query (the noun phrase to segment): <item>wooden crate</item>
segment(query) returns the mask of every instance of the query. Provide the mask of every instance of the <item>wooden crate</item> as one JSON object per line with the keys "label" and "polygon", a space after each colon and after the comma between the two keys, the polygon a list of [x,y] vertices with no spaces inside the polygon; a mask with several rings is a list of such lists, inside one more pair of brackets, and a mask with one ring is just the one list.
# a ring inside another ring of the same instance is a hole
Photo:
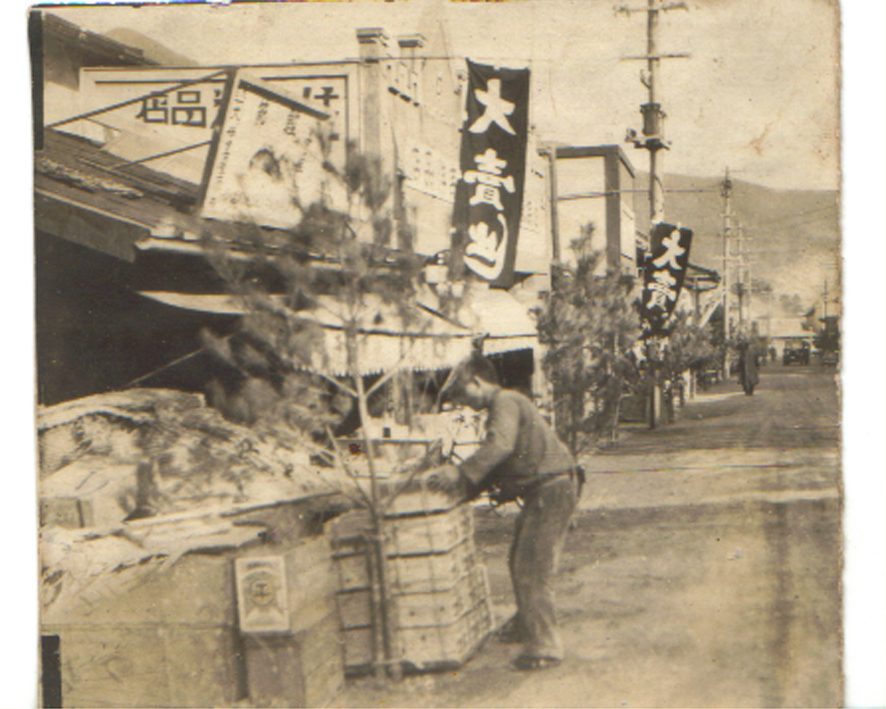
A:
{"label": "wooden crate", "polygon": [[[447,582],[434,590],[412,593],[395,590],[389,604],[397,628],[409,628],[436,625],[448,625],[454,622],[470,609],[483,602],[489,595],[485,566],[478,565],[454,583]],[[335,595],[342,628],[347,629],[369,627],[372,621],[370,602],[370,592],[368,588],[359,590],[341,592]]]}
{"label": "wooden crate", "polygon": [[244,640],[250,704],[254,706],[281,707],[325,707],[343,687],[344,677],[342,641],[337,615],[332,613],[315,625],[292,635],[247,636]]}
{"label": "wooden crate", "polygon": [[59,635],[62,679],[62,701],[64,707],[186,707],[231,706],[241,697],[236,680],[238,674],[238,639],[234,627],[216,627],[194,623],[188,627],[153,625],[60,625],[42,627],[43,635]]}
{"label": "wooden crate", "polygon": [[[396,634],[397,654],[405,664],[419,670],[438,669],[461,666],[471,657],[492,630],[494,618],[488,598],[453,622],[445,625],[435,625],[399,629]],[[372,664],[372,628],[344,629],[345,651],[345,668],[351,672],[361,672]]]}
{"label": "wooden crate", "polygon": [[[452,549],[444,553],[394,557],[389,557],[386,562],[388,584],[393,592],[415,593],[428,592],[441,587],[446,583],[453,584],[470,572],[475,563],[475,546],[471,537]],[[339,591],[366,589],[371,585],[366,555],[360,553],[333,556]]]}
{"label": "wooden crate", "polygon": [[[145,564],[106,574],[80,593],[76,603],[50,607],[42,616],[41,633],[60,636],[63,705],[74,707],[185,707],[230,706],[245,701],[260,705],[279,700],[287,706],[325,706],[341,688],[344,679],[342,640],[334,597],[336,587],[329,542],[321,536],[293,546],[266,544],[219,554],[188,553],[171,566]],[[233,568],[234,557],[276,553],[283,555],[288,584],[289,632],[275,637],[244,637],[238,629]],[[269,667],[286,668],[276,686],[265,670]]]}
{"label": "wooden crate", "polygon": [[[458,506],[462,496],[437,490],[428,489],[420,479],[415,479],[393,499],[386,511],[386,517],[397,517],[407,515],[436,513],[448,511]],[[379,488],[382,495],[388,495],[397,490],[401,490],[402,481],[395,478],[380,482]],[[427,475],[427,471],[421,475]]]}
{"label": "wooden crate", "polygon": [[[388,556],[399,556],[445,552],[473,536],[473,512],[468,505],[460,505],[455,508],[438,513],[430,514],[426,513],[386,518],[383,522],[386,552]],[[371,520],[368,511],[360,509],[352,511],[331,520],[325,524],[325,532],[335,554],[340,555],[363,552],[365,548],[365,535],[371,533]]]}
{"label": "wooden crate", "polygon": [[[319,707],[327,705],[342,688],[344,680],[344,663],[343,642],[334,594],[336,588],[331,549],[326,537],[318,537],[290,549],[284,556],[287,583],[290,632],[282,634],[251,634],[245,636],[247,685],[250,703],[257,706]],[[258,556],[263,548],[253,550]]]}
{"label": "wooden crate", "polygon": [[401,516],[385,520],[385,533],[386,551],[389,556],[403,556],[445,552],[452,549],[469,538],[473,538],[473,512],[468,505],[461,505],[451,510],[434,514],[423,514],[411,516]]}
{"label": "wooden crate", "polygon": [[122,501],[127,498],[134,501],[136,485],[136,465],[132,463],[116,463],[103,456],[90,455],[75,461],[42,480],[40,486],[40,525],[54,525],[73,528],[116,525],[122,523],[128,513]]}

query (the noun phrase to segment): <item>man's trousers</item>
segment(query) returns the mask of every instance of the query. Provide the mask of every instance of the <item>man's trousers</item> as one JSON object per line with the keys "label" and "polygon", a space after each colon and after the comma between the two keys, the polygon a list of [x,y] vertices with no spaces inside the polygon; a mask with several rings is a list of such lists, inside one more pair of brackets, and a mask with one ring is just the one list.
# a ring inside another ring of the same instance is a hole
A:
{"label": "man's trousers", "polygon": [[558,475],[539,485],[523,496],[523,507],[517,518],[508,560],[517,604],[517,618],[527,639],[523,651],[524,656],[563,659],[564,652],[555,617],[553,580],[571,517],[577,505],[578,487],[575,475]]}

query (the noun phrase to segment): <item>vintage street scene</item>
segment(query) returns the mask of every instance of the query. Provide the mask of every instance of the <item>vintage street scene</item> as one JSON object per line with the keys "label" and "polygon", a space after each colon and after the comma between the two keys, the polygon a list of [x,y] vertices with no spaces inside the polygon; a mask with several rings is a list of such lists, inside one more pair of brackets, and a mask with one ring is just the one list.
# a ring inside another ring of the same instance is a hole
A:
{"label": "vintage street scene", "polygon": [[829,0],[448,1],[224,3],[36,6],[27,15],[33,74],[37,480],[39,503],[40,705],[47,707],[824,707],[844,704],[842,387],[843,277],[841,256],[839,7]]}

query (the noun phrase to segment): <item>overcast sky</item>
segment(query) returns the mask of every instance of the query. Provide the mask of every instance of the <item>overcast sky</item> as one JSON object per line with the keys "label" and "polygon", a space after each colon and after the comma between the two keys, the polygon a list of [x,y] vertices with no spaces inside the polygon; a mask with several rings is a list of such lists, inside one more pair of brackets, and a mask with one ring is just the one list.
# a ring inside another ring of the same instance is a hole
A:
{"label": "overcast sky", "polygon": [[[382,26],[391,37],[418,31],[423,13],[434,13],[444,20],[452,54],[484,62],[532,69],[532,120],[543,138],[574,145],[623,143],[627,127],[640,128],[639,106],[647,97],[638,75],[646,63],[621,59],[645,53],[646,20],[643,11],[629,15],[613,11],[618,0],[529,0],[517,3],[448,3],[414,0],[408,3],[274,3],[222,6],[190,5],[126,7],[70,7],[51,10],[88,29],[103,32],[124,26],[134,29],[201,63],[212,64],[333,60],[357,56],[356,27]],[[660,99],[668,116],[666,136],[674,145],[665,158],[665,171],[698,176],[720,175],[728,165],[737,178],[778,188],[836,189],[839,183],[838,116],[838,11],[830,0],[687,0],[688,9],[667,12],[661,22],[659,48],[664,53],[690,53],[692,58],[663,61]],[[630,150],[632,160],[639,169],[647,169],[647,153]],[[630,0],[631,7],[645,7],[645,0]]]}

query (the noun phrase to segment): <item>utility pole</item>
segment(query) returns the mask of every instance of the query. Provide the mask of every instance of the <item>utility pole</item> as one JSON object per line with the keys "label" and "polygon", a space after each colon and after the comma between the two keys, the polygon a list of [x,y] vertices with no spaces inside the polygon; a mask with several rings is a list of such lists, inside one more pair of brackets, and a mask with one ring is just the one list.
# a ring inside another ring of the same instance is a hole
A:
{"label": "utility pole", "polygon": [[647,73],[641,73],[641,82],[647,89],[647,103],[640,105],[643,118],[642,138],[633,130],[628,131],[626,140],[639,149],[649,150],[649,203],[650,227],[664,220],[663,160],[660,151],[669,149],[670,145],[664,138],[664,121],[666,115],[662,108],[659,95],[660,67],[662,59],[688,58],[689,54],[660,54],[658,48],[658,37],[660,13],[676,9],[688,10],[686,3],[680,2],[664,5],[662,0],[648,0],[648,6],[642,10],[623,7],[617,11],[627,13],[645,11],[647,15],[647,52],[644,56],[625,57],[624,60],[641,60],[647,63]]}
{"label": "utility pole", "polygon": [[[687,58],[689,54],[660,54],[658,47],[660,13],[676,9],[688,10],[684,2],[664,4],[662,0],[648,0],[647,8],[618,8],[617,12],[647,12],[647,41],[646,54],[638,57],[627,57],[623,59],[645,61],[647,72],[641,74],[640,81],[647,89],[647,103],[640,105],[643,118],[642,137],[638,136],[635,130],[628,130],[626,141],[634,144],[635,148],[648,150],[649,154],[649,185],[648,190],[650,225],[650,239],[656,225],[664,221],[664,196],[662,151],[670,148],[669,144],[664,138],[664,121],[666,115],[662,108],[659,95],[659,72],[662,59]],[[653,374],[653,385],[649,419],[650,428],[655,428],[661,417],[661,390],[660,373],[654,363],[654,345],[650,342],[647,346],[647,358]]]}
{"label": "utility pole", "polygon": [[736,279],[738,294],[738,332],[741,336],[745,334],[745,315],[747,303],[746,299],[748,286],[746,280],[745,257],[742,226],[739,221],[735,230],[737,244],[735,252]]}
{"label": "utility pole", "polygon": [[729,348],[728,344],[730,339],[730,287],[729,268],[731,260],[729,245],[731,237],[732,221],[732,207],[731,202],[733,185],[729,173],[728,166],[725,171],[724,179],[721,184],[721,196],[724,200],[723,225],[723,316],[724,338],[723,371],[724,380],[729,378]]}

